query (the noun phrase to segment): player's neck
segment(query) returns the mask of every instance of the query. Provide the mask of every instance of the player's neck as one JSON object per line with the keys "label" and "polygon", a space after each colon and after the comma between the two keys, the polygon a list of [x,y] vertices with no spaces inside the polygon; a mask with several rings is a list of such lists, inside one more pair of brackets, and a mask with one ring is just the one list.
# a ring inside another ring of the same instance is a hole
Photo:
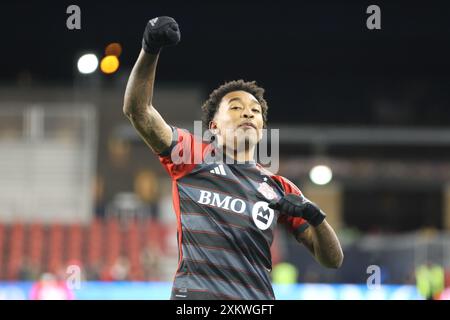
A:
{"label": "player's neck", "polygon": [[254,161],[254,156],[255,146],[249,146],[249,147],[242,150],[236,149],[238,150],[234,149],[229,150],[228,148],[224,148],[224,152],[226,155],[228,159],[232,159],[235,161],[233,162],[241,163],[245,163]]}

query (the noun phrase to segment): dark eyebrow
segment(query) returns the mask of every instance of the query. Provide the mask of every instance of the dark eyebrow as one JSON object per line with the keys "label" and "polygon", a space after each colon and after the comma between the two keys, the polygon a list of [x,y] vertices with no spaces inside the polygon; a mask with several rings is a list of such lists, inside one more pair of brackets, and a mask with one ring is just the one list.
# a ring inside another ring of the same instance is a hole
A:
{"label": "dark eyebrow", "polygon": [[[231,99],[227,102],[230,103],[231,103],[235,101],[238,101],[242,103],[242,100],[238,97],[236,97]],[[256,105],[261,106],[258,101],[254,100],[252,100],[251,104],[258,104]]]}
{"label": "dark eyebrow", "polygon": [[228,103],[233,103],[231,102],[237,101],[242,102],[242,100],[240,98],[236,97],[237,98],[233,98],[228,101]]}

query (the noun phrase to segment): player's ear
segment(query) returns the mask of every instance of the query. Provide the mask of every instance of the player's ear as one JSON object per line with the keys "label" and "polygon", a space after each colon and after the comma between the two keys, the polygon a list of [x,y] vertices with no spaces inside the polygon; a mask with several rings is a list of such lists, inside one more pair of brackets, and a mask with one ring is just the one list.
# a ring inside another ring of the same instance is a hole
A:
{"label": "player's ear", "polygon": [[213,134],[217,134],[217,129],[218,131],[217,124],[215,121],[210,121],[209,124],[209,129]]}

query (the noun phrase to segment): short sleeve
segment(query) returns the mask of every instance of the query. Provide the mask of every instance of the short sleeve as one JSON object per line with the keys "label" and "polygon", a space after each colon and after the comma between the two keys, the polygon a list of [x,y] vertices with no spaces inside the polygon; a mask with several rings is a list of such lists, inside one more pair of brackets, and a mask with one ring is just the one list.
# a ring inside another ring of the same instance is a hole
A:
{"label": "short sleeve", "polygon": [[[306,220],[302,218],[289,216],[281,212],[278,218],[278,223],[286,226],[291,233],[295,236],[305,231],[309,226]],[[302,195],[302,193],[298,187],[288,179],[281,176],[271,176],[282,188],[285,194],[291,194]]]}
{"label": "short sleeve", "polygon": [[171,145],[165,150],[159,154],[159,160],[170,176],[174,179],[178,179],[184,176],[193,170],[195,166],[203,162],[205,152],[209,150],[210,144],[205,143],[185,129],[181,129],[176,127],[172,127],[173,132]]}

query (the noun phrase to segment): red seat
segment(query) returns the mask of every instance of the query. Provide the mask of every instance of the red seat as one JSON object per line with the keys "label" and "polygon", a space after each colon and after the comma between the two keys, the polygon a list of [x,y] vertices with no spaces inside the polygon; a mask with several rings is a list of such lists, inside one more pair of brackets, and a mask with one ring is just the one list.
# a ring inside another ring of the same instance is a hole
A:
{"label": "red seat", "polygon": [[118,219],[114,218],[109,218],[106,223],[106,233],[107,231],[106,237],[108,245],[106,249],[107,250],[106,263],[108,265],[113,265],[114,263],[121,254],[121,232],[119,223]]}
{"label": "red seat", "polygon": [[69,237],[67,247],[68,247],[66,261],[81,261],[82,259],[82,240],[83,242],[82,231],[83,231],[80,225],[76,224],[78,225],[73,225],[69,227]]}
{"label": "red seat", "polygon": [[103,251],[103,224],[101,220],[95,219],[89,227],[88,234],[88,253],[87,260],[88,264],[92,266],[96,265],[101,264]]}
{"label": "red seat", "polygon": [[134,221],[129,224],[127,232],[127,248],[128,258],[130,262],[130,276],[131,280],[136,281],[143,279],[143,274],[141,265],[140,260],[140,256],[142,249],[140,234],[140,227],[138,222]]}
{"label": "red seat", "polygon": [[3,271],[5,268],[5,266],[3,264],[3,255],[5,251],[4,249],[5,233],[5,229],[4,225],[0,224],[0,279],[2,279],[3,275]]}
{"label": "red seat", "polygon": [[62,269],[60,269],[63,265],[63,252],[64,230],[63,226],[56,224],[50,227],[49,243],[48,248],[49,248],[48,253],[48,271],[55,273],[57,273]]}
{"label": "red seat", "polygon": [[86,267],[92,267],[97,270],[108,270],[121,256],[125,256],[130,261],[130,271],[129,276],[130,280],[144,280],[144,272],[141,257],[144,248],[148,245],[164,250],[164,231],[158,223],[153,220],[131,220],[122,225],[116,217],[105,220],[96,219],[89,226],[77,225],[64,226],[55,224],[48,226],[36,223],[29,225],[20,224],[6,225],[0,225],[0,279],[18,280],[19,272],[25,261],[31,265],[32,271],[61,273],[66,264],[76,262]]}
{"label": "red seat", "polygon": [[42,259],[43,255],[44,243],[44,235],[45,237],[43,226],[40,224],[32,224],[29,229],[29,235],[27,245],[27,250],[29,261],[32,265],[34,267],[41,269],[43,263]]}
{"label": "red seat", "polygon": [[11,233],[9,241],[9,256],[7,262],[8,263],[7,268],[7,273],[6,278],[10,280],[14,280],[17,278],[19,270],[23,262],[23,252],[24,238],[25,234],[24,233],[24,229],[23,225],[19,224],[14,224],[11,228]]}

